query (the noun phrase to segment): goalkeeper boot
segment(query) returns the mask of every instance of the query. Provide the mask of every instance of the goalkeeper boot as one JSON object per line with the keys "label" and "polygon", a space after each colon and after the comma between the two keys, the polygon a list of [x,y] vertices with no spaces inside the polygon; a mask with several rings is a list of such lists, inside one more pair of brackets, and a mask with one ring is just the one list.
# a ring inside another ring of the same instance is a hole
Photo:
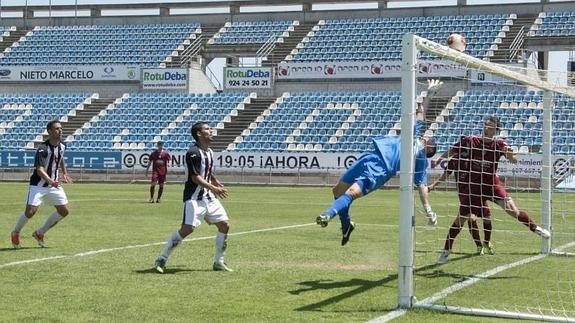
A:
{"label": "goalkeeper boot", "polygon": [[355,226],[354,222],[350,221],[348,225],[344,228],[342,228],[342,234],[343,232],[341,244],[343,247],[349,240],[350,236],[353,231],[355,227]]}
{"label": "goalkeeper boot", "polygon": [[332,218],[325,214],[322,214],[316,218],[316,224],[320,225],[322,227],[327,227],[331,219]]}
{"label": "goalkeeper boot", "polygon": [[545,239],[549,239],[551,235],[550,236],[550,232],[546,229],[543,228],[539,226],[538,225],[534,231],[534,232],[540,236]]}
{"label": "goalkeeper boot", "polygon": [[450,251],[448,250],[442,250],[439,257],[436,262],[438,264],[444,264],[448,262],[448,258],[450,254]]}
{"label": "goalkeeper boot", "polygon": [[483,247],[484,253],[486,253],[490,255],[494,255],[495,253],[493,245],[489,240],[489,242],[485,242],[483,243]]}
{"label": "goalkeeper boot", "polygon": [[233,272],[233,270],[224,263],[219,263],[215,262],[213,265],[213,271],[220,271]]}
{"label": "goalkeeper boot", "polygon": [[17,232],[12,232],[11,235],[11,242],[14,249],[19,249],[21,248],[20,244],[20,240],[19,233]]}
{"label": "goalkeeper boot", "polygon": [[32,235],[32,237],[36,240],[38,244],[41,248],[45,248],[47,247],[44,241],[44,235],[43,233],[38,231],[34,231],[34,232]]}
{"label": "goalkeeper boot", "polygon": [[161,274],[165,273],[165,268],[166,270],[165,264],[166,266],[166,260],[162,258],[157,258],[155,262],[155,268],[156,272],[160,273]]}

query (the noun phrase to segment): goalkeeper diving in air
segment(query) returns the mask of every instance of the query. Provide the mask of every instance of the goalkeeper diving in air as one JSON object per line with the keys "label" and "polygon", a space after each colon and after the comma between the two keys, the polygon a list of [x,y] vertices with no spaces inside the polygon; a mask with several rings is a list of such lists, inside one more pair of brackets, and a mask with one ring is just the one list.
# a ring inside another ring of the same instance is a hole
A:
{"label": "goalkeeper diving in air", "polygon": [[[339,181],[332,189],[335,200],[329,208],[316,218],[316,223],[324,228],[335,216],[339,215],[342,233],[342,246],[348,242],[355,225],[351,220],[349,210],[353,201],[366,195],[380,188],[394,176],[400,170],[400,163],[401,147],[400,136],[387,136],[373,137],[374,150],[363,154],[353,165],[343,173]],[[423,136],[425,129],[425,113],[430,100],[430,93],[438,90],[443,83],[438,80],[428,80],[428,92],[422,103],[418,106],[414,133],[415,139],[415,150],[414,183],[418,188],[420,199],[427,216],[428,224],[433,225],[437,224],[437,216],[430,206],[428,198],[427,177],[428,159],[434,156],[436,152],[436,145],[433,138]]]}

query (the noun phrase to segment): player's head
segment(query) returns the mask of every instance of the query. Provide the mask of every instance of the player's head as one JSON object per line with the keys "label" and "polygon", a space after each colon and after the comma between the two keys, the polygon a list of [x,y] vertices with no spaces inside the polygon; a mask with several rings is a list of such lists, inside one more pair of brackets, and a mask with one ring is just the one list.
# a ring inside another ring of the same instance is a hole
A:
{"label": "player's head", "polygon": [[485,119],[483,132],[483,136],[487,138],[493,138],[496,134],[500,127],[500,122],[498,117],[494,116],[490,116]]}
{"label": "player's head", "polygon": [[429,138],[424,137],[425,145],[425,153],[427,158],[429,158],[433,157],[436,153],[437,149],[437,145],[434,138],[432,137],[427,137]]}
{"label": "player's head", "polygon": [[62,128],[61,124],[59,120],[52,120],[47,123],[46,128],[47,131],[49,135],[50,140],[58,140],[58,142],[61,138],[62,132]]}
{"label": "player's head", "polygon": [[206,122],[196,122],[196,123],[192,125],[191,132],[192,136],[196,142],[200,142],[202,140],[209,142],[213,141],[212,140],[212,132],[210,127],[208,123]]}
{"label": "player's head", "polygon": [[157,148],[158,150],[162,150],[164,146],[164,142],[160,140],[160,141],[157,142]]}

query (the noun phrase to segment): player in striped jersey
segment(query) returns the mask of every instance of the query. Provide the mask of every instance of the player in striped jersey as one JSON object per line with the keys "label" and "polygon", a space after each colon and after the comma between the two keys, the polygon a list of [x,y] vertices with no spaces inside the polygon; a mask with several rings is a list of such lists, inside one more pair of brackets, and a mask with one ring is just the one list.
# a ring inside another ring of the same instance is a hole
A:
{"label": "player in striped jersey", "polygon": [[227,236],[229,229],[229,219],[225,210],[217,198],[224,198],[228,197],[228,191],[217,179],[214,175],[214,165],[213,152],[210,145],[213,140],[213,134],[208,124],[204,122],[197,122],[191,127],[191,132],[196,144],[187,151],[185,158],[186,181],[183,196],[183,217],[180,229],[172,234],[162,252],[155,262],[155,268],[157,272],[164,273],[166,263],[171,252],[176,247],[201,224],[203,218],[209,224],[214,224],[218,230],[215,243],[216,250],[213,271],[233,271],[224,263],[224,255],[227,245]]}
{"label": "player in striped jersey", "polygon": [[[34,216],[42,202],[54,205],[57,211],[52,213],[41,227],[34,231],[32,235],[42,248],[46,247],[44,240],[45,233],[62,219],[68,215],[68,200],[63,188],[60,184],[60,179],[65,183],[71,183],[72,179],[68,174],[65,166],[64,157],[65,145],[61,142],[62,128],[61,123],[57,120],[51,120],[46,127],[49,135],[48,140],[39,145],[36,152],[34,165],[35,169],[30,178],[27,203],[24,213],[20,215],[11,234],[11,241],[14,248],[20,248],[20,232],[29,219]],[[59,177],[59,167],[63,173]]]}

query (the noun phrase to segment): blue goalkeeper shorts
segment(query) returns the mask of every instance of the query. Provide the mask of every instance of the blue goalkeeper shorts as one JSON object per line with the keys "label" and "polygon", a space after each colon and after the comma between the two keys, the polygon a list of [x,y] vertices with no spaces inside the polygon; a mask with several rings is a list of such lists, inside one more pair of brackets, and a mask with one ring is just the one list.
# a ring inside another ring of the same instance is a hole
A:
{"label": "blue goalkeeper shorts", "polygon": [[362,190],[363,195],[367,195],[371,192],[380,188],[392,177],[382,159],[376,153],[368,153],[363,155],[349,168],[344,172],[340,179],[342,181],[349,184],[358,183]]}

